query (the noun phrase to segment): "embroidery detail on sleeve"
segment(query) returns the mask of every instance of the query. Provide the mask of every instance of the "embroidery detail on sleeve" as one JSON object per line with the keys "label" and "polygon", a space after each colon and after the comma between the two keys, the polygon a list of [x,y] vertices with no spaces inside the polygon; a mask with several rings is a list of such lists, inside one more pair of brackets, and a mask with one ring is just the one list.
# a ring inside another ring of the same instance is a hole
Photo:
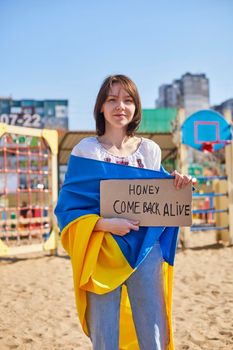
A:
{"label": "embroidery detail on sleeve", "polygon": [[137,159],[138,167],[140,168],[144,168],[144,166],[141,159]]}

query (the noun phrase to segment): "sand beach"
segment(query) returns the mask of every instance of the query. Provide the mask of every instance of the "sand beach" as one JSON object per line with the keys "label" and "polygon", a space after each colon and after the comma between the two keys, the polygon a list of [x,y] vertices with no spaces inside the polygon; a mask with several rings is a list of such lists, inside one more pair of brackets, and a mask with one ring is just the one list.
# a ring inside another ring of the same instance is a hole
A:
{"label": "sand beach", "polygon": [[[12,349],[25,350],[57,350],[92,349],[89,339],[82,333],[76,313],[72,281],[72,273],[70,261],[64,251],[60,247],[58,256],[47,256],[40,254],[29,255],[12,258],[5,258],[0,260],[0,350]],[[233,350],[233,247],[225,247],[215,244],[213,236],[203,233],[194,235],[191,248],[186,250],[178,249],[175,264],[175,272],[173,306],[173,321],[176,350]]]}

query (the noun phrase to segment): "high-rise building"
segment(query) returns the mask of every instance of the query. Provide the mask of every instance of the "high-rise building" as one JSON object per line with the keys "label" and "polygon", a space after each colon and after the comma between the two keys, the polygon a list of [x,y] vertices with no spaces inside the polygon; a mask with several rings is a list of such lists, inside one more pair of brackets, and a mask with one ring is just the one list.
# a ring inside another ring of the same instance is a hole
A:
{"label": "high-rise building", "polygon": [[2,98],[0,96],[0,122],[9,124],[14,125],[30,127],[35,128],[44,128],[64,130],[68,130],[68,100],[31,100],[27,99],[19,100],[14,100],[10,97]]}
{"label": "high-rise building", "polygon": [[187,117],[198,110],[205,109],[209,109],[209,81],[205,74],[196,74],[186,73],[179,79],[174,80],[171,84],[164,84],[159,87],[159,95],[156,104],[156,108],[169,107],[184,108]]}
{"label": "high-rise building", "polygon": [[231,116],[233,120],[233,98],[232,98],[230,99],[229,99],[223,102],[219,105],[216,105],[212,107],[213,109],[217,111],[221,114],[224,115],[224,110],[230,110],[231,112]]}

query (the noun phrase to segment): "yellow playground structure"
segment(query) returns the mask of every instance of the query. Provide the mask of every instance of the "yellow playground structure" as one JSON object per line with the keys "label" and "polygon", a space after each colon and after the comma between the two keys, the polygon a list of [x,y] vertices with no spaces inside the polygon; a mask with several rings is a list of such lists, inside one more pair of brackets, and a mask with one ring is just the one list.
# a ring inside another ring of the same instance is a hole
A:
{"label": "yellow playground structure", "polygon": [[57,132],[53,130],[18,127],[0,123],[0,256],[9,256],[32,252],[45,251],[56,252],[58,241],[58,234],[54,217],[53,212],[57,199],[58,188],[57,169],[58,137]]}

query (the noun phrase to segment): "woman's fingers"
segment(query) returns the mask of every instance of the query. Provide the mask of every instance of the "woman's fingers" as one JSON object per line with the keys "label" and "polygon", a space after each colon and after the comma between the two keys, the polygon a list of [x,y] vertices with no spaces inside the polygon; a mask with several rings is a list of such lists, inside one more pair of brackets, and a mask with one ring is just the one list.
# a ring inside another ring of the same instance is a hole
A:
{"label": "woman's fingers", "polygon": [[138,231],[139,229],[139,220],[131,220],[119,218],[112,218],[110,219],[105,219],[107,222],[107,230],[105,231],[108,231],[114,234],[121,235],[123,236],[124,235],[128,233],[132,230]]}
{"label": "woman's fingers", "polygon": [[122,220],[126,222],[123,223],[124,229],[122,230],[126,233],[129,233],[131,229],[132,230],[138,231],[139,229],[139,222],[140,224],[139,220],[124,220],[124,219]]}
{"label": "woman's fingers", "polygon": [[181,188],[179,187],[181,182],[182,182],[181,175],[182,174],[180,174],[175,170],[174,170],[171,175],[175,176],[174,182],[174,186],[178,189]]}
{"label": "woman's fingers", "polygon": [[184,187],[191,182],[192,182],[192,177],[189,175],[184,175],[184,179],[183,183]]}
{"label": "woman's fingers", "polygon": [[130,230],[134,230],[138,231],[139,229],[139,222],[140,224],[139,220],[125,220],[127,221],[127,225],[129,229],[130,232]]}
{"label": "woman's fingers", "polygon": [[130,228],[131,230],[135,230],[138,231],[139,230],[139,226],[138,225],[130,224]]}
{"label": "woman's fingers", "polygon": [[183,175],[181,174],[177,174],[177,179],[176,188],[178,189],[182,188],[183,182]]}
{"label": "woman's fingers", "polygon": [[178,176],[177,178],[178,173],[175,169],[171,174],[173,176],[175,176],[174,183],[175,188],[177,186]]}
{"label": "woman's fingers", "polygon": [[179,173],[175,170],[174,170],[171,175],[175,176],[174,182],[174,186],[178,189],[183,188],[189,183],[192,181],[192,177],[188,175],[184,175]]}

